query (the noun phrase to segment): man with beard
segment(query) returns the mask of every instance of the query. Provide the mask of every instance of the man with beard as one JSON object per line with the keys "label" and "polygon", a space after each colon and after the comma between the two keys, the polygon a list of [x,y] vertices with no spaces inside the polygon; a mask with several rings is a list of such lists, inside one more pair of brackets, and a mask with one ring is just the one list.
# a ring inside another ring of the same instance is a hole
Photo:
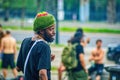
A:
{"label": "man with beard", "polygon": [[54,28],[55,30],[55,20],[54,16],[46,12],[41,12],[43,13],[38,13],[36,16],[35,20],[34,21],[34,25],[33,29],[35,33],[35,36],[31,38],[28,38],[24,39],[21,45],[21,47],[18,58],[17,63],[17,70],[19,71],[23,71],[24,75],[24,80],[51,80],[50,74],[51,66],[51,50],[48,44],[48,42],[53,42],[55,33]]}
{"label": "man with beard", "polygon": [[[98,72],[97,73],[96,76],[96,80],[101,80],[101,76],[103,72],[104,66],[103,62],[104,56],[104,52],[102,48],[101,49],[102,44],[102,40],[98,39],[96,42],[96,48],[93,50],[89,59],[90,63],[92,61],[94,61],[94,63],[88,70],[90,76],[94,71]],[[88,78],[90,79],[91,77]]]}

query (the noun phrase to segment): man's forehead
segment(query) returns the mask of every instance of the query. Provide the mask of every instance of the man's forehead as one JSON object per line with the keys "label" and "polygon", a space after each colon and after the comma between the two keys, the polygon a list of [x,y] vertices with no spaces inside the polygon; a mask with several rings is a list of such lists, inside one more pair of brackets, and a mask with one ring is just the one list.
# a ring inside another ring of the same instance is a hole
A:
{"label": "man's forehead", "polygon": [[46,29],[50,29],[55,28],[55,25],[53,25],[49,27]]}
{"label": "man's forehead", "polygon": [[102,43],[100,40],[98,43]]}

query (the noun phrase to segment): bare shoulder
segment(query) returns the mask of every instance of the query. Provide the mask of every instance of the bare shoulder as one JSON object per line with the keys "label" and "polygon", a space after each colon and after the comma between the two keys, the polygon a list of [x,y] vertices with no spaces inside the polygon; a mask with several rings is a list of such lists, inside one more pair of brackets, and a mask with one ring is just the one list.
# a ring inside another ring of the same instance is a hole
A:
{"label": "bare shoulder", "polygon": [[13,37],[10,38],[14,41],[15,41],[17,40]]}
{"label": "bare shoulder", "polygon": [[96,49],[94,48],[91,52],[92,56],[93,55],[96,53]]}
{"label": "bare shoulder", "polygon": [[92,53],[95,53],[96,51],[95,47],[92,51]]}
{"label": "bare shoulder", "polygon": [[6,37],[4,37],[0,40],[5,41],[6,39]]}
{"label": "bare shoulder", "polygon": [[103,49],[100,50],[102,51],[100,52],[105,53]]}

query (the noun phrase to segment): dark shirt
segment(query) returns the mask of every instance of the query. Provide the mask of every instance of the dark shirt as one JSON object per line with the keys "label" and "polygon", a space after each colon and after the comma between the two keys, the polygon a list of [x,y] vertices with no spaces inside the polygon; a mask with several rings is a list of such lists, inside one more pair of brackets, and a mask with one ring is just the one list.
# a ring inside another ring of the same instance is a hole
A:
{"label": "dark shirt", "polygon": [[30,49],[34,42],[33,40],[32,42],[32,38],[25,38],[22,42],[21,46],[18,57],[17,62],[17,67],[19,67],[20,71],[22,71],[23,73],[24,69],[24,64],[28,53]]}
{"label": "dark shirt", "polygon": [[[39,80],[39,70],[44,69],[48,70],[47,71],[47,75],[49,80],[50,78],[50,74],[51,64],[51,60],[50,55],[51,57],[51,51],[49,45],[42,41],[39,41],[33,48],[31,51],[26,67],[26,70],[24,74],[25,74],[25,80]],[[19,67],[23,72],[24,68],[24,64],[26,59],[26,57],[31,47],[34,42],[35,41],[31,41],[31,38],[26,38],[28,39],[23,40],[20,51],[17,62],[17,67]]]}
{"label": "dark shirt", "polygon": [[78,44],[76,47],[76,54],[78,55],[76,55],[78,62],[78,63],[77,67],[72,70],[74,72],[80,71],[84,69],[83,68],[80,61],[79,56],[80,54],[84,54],[84,50],[82,45]]}

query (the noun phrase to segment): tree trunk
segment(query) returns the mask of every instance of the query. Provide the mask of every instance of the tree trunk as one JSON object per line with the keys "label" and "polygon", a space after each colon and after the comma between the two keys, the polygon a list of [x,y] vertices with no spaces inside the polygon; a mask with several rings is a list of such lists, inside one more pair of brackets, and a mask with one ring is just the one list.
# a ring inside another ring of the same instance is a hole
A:
{"label": "tree trunk", "polygon": [[10,0],[3,0],[3,5],[2,6],[4,9],[5,14],[4,19],[4,21],[8,21],[9,17],[9,12],[10,4]]}
{"label": "tree trunk", "polygon": [[26,3],[25,5],[26,1],[27,0],[22,0],[23,3],[21,7],[21,12],[22,10],[21,15],[21,23],[20,27],[23,28],[24,26],[25,13]]}
{"label": "tree trunk", "polygon": [[37,13],[40,12],[40,1],[42,0],[37,0]]}
{"label": "tree trunk", "polygon": [[24,23],[25,13],[25,7],[22,8],[21,19],[21,25],[20,25],[22,29],[24,27]]}
{"label": "tree trunk", "polygon": [[4,21],[8,21],[9,19],[9,8],[6,8],[5,10],[5,14]]}
{"label": "tree trunk", "polygon": [[108,23],[112,23],[112,24],[116,22],[116,0],[108,0],[107,13],[107,19]]}

